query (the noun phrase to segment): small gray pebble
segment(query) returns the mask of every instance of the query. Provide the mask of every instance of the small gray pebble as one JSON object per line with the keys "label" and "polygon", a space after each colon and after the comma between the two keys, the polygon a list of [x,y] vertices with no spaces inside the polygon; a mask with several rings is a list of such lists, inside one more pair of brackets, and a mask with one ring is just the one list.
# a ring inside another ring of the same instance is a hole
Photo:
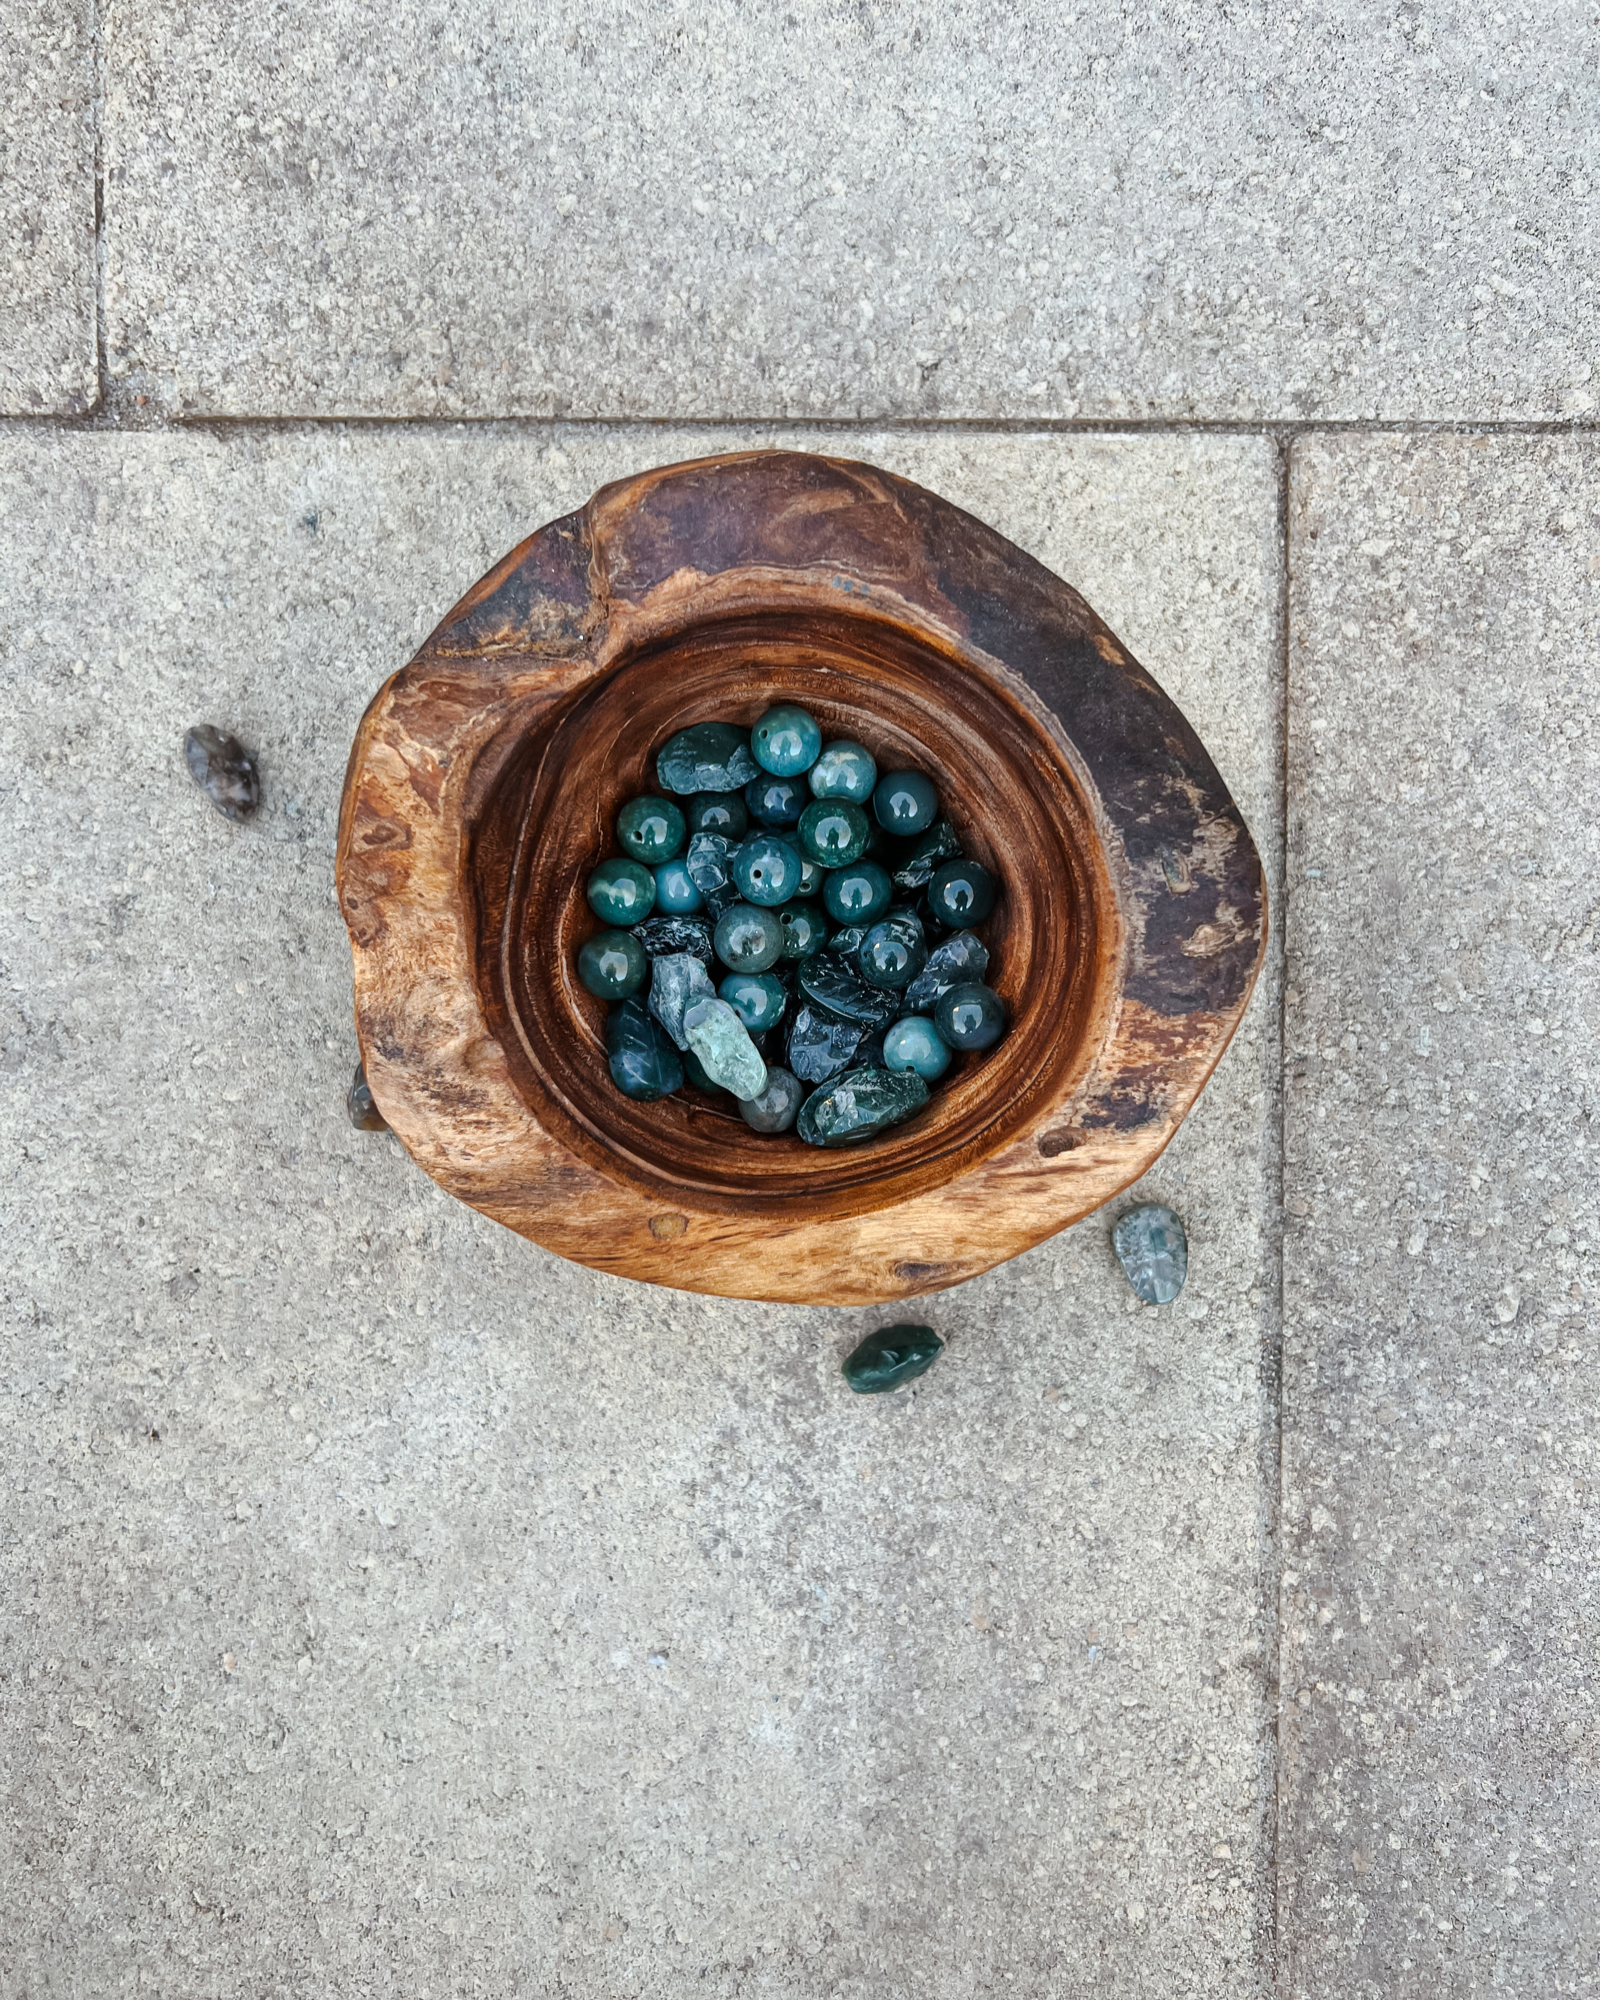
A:
{"label": "small gray pebble", "polygon": [[233,736],[210,725],[193,726],[185,736],[185,760],[192,778],[215,808],[231,821],[243,821],[258,808],[260,792],[259,777],[254,759]]}
{"label": "small gray pebble", "polygon": [[804,1093],[802,1085],[792,1072],[779,1066],[767,1065],[767,1088],[754,1098],[740,1102],[741,1115],[752,1129],[764,1135],[786,1132],[794,1125]]}
{"label": "small gray pebble", "polygon": [[358,1130],[381,1131],[390,1129],[386,1120],[375,1104],[364,1070],[364,1063],[358,1063],[347,1095],[346,1106],[351,1124]]}
{"label": "small gray pebble", "polygon": [[1132,1288],[1140,1299],[1149,1304],[1167,1304],[1175,1300],[1183,1288],[1187,1272],[1187,1243],[1183,1223],[1172,1209],[1159,1205],[1147,1205],[1126,1213],[1117,1223],[1113,1235],[1114,1249]]}

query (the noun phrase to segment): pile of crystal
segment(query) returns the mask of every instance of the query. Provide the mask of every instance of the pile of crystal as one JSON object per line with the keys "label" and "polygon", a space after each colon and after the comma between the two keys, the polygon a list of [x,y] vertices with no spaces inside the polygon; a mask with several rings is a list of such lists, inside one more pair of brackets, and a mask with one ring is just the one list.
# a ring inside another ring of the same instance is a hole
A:
{"label": "pile of crystal", "polygon": [[819,724],[802,707],[771,706],[749,730],[713,720],[674,734],[655,759],[659,793],[630,799],[617,816],[618,852],[589,876],[588,901],[603,927],[580,948],[577,973],[587,991],[611,1004],[605,1030],[611,1079],[631,1099],[653,1101],[685,1088],[734,1098],[748,1127],[829,1148],[858,1143],[916,1116],[957,1056],[990,1050],[1006,1032],[1005,1004],[985,980],[990,959],[979,934],[1001,886],[985,867],[966,857],[930,779],[912,768],[884,772],[857,741],[823,742]]}

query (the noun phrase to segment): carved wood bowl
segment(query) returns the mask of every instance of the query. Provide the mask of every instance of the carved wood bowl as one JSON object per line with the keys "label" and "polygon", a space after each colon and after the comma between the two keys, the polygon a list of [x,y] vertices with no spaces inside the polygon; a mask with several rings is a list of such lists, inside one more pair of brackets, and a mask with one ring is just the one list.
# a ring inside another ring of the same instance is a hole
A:
{"label": "carved wood bowl", "polygon": [[[889,1300],[948,1286],[1032,1245],[1110,1198],[1154,1160],[1192,1103],[1243,1013],[1265,943],[1260,861],[1235,805],[1186,721],[1069,586],[953,505],[873,467],[777,451],[665,467],[609,487],[523,544],[474,589],[368,709],[352,751],[341,816],[337,884],[354,951],[356,1022],[373,1097],[416,1160],[445,1188],[551,1250],[610,1272],[727,1296],[843,1304]],[[577,984],[576,949],[595,927],[584,891],[625,799],[656,788],[653,754],[674,730],[710,718],[749,723],[777,699],[801,701],[831,737],[862,740],[885,769],[909,764],[930,774],[968,852],[1000,877],[1004,892],[983,933],[1012,1026],[995,1050],[957,1060],[917,1118],[861,1146],[829,1151],[751,1132],[726,1101],[689,1091],[651,1105],[625,1099],[609,1082],[601,1005]]]}

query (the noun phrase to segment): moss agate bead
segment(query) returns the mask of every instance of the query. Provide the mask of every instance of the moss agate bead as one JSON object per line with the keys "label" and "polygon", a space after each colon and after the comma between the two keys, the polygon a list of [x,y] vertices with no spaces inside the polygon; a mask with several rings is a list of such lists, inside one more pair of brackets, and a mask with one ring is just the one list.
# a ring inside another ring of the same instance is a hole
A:
{"label": "moss agate bead", "polygon": [[939,1034],[934,1021],[922,1016],[909,1016],[897,1022],[885,1032],[883,1046],[885,1065],[890,1071],[911,1070],[928,1082],[936,1081],[946,1072],[952,1060],[952,1051]]}
{"label": "moss agate bead", "polygon": [[681,852],[686,838],[685,816],[676,804],[657,796],[644,796],[629,801],[620,811],[616,828],[619,844],[628,856],[649,867],[669,860]]}
{"label": "moss agate bead", "polygon": [[768,1064],[766,1088],[756,1097],[739,1102],[741,1115],[753,1131],[764,1134],[777,1134],[789,1130],[794,1124],[804,1093],[799,1080],[788,1069]]}
{"label": "moss agate bead", "polygon": [[640,1102],[656,1101],[681,1087],[684,1075],[682,1060],[666,1036],[638,1000],[628,999],[613,1008],[606,1021],[608,1064],[613,1083],[625,1096]]}
{"label": "moss agate bead", "polygon": [[798,821],[810,797],[802,779],[764,773],[745,787],[743,796],[750,818],[763,827],[775,829],[793,828]]}
{"label": "moss agate bead", "polygon": [[870,828],[866,815],[858,805],[844,800],[818,800],[806,807],[798,819],[801,853],[824,868],[839,868],[859,860],[866,850]]}
{"label": "moss agate bead", "polygon": [[805,903],[793,902],[777,911],[785,938],[782,955],[784,961],[795,962],[807,958],[823,948],[826,940],[826,927],[820,912]]}
{"label": "moss agate bead", "polygon": [[602,862],[589,877],[587,892],[590,907],[603,924],[612,927],[631,927],[649,916],[654,905],[656,889],[654,877],[647,868],[634,860],[613,858]]}
{"label": "moss agate bead", "polygon": [[716,954],[730,971],[759,973],[769,970],[781,957],[785,936],[783,927],[775,911],[738,901],[719,918],[714,935]]}
{"label": "moss agate bead", "polygon": [[607,928],[591,936],[580,949],[577,962],[580,982],[591,995],[608,1001],[625,999],[638,991],[646,976],[650,961],[638,939],[625,931]]}
{"label": "moss agate bead", "polygon": [[913,916],[891,915],[869,928],[856,956],[857,969],[868,984],[893,991],[903,989],[921,972],[927,961],[928,951],[920,926]]}
{"label": "moss agate bead", "polygon": [[929,907],[937,920],[951,928],[959,930],[982,922],[993,910],[998,886],[994,877],[977,862],[962,858],[943,864],[932,876],[926,893]]}
{"label": "moss agate bead", "polygon": [[655,910],[668,915],[686,915],[698,912],[704,907],[702,895],[689,872],[686,860],[680,857],[659,864],[653,871],[656,885]]}
{"label": "moss agate bead", "polygon": [[748,824],[748,811],[742,795],[737,792],[718,793],[708,792],[692,795],[683,809],[688,835],[705,832],[717,834],[735,844],[744,837]]}
{"label": "moss agate bead", "polygon": [[950,987],[940,998],[935,1009],[934,1020],[938,1033],[954,1050],[987,1050],[1000,1040],[1006,1030],[1005,1004],[994,990],[980,982],[968,982]]}
{"label": "moss agate bead", "polygon": [[776,704],[764,712],[750,732],[751,752],[763,770],[779,776],[791,777],[803,774],[813,765],[821,748],[821,730],[814,718],[797,704]]}
{"label": "moss agate bead", "polygon": [[817,799],[841,799],[865,806],[870,799],[877,780],[877,765],[870,752],[854,741],[843,740],[827,745],[810,769],[808,779],[811,791]]}
{"label": "moss agate bead", "polygon": [[795,892],[796,900],[805,900],[822,895],[827,871],[806,856],[801,854],[801,877],[799,886]]}
{"label": "moss agate bead", "polygon": [[721,981],[717,991],[720,998],[733,1008],[746,1030],[753,1036],[765,1033],[779,1024],[787,1007],[789,996],[781,981],[769,973],[741,973],[730,973]]}
{"label": "moss agate bead", "polygon": [[754,834],[732,852],[729,858],[729,874],[731,882],[745,900],[760,907],[773,908],[792,900],[798,892],[802,866],[800,854],[791,843],[771,833]]}
{"label": "moss agate bead", "polygon": [[873,809],[879,824],[889,834],[902,836],[920,833],[931,825],[938,811],[938,796],[932,782],[920,772],[902,770],[887,774],[878,781],[873,794]]}
{"label": "moss agate bead", "polygon": [[942,1351],[943,1343],[930,1327],[913,1324],[896,1324],[880,1328],[863,1340],[843,1364],[842,1372],[849,1387],[857,1393],[871,1394],[889,1392],[926,1373]]}
{"label": "moss agate bead", "polygon": [[828,914],[843,925],[869,925],[888,910],[893,894],[892,884],[886,871],[874,861],[860,860],[829,871],[823,884],[823,901]]}

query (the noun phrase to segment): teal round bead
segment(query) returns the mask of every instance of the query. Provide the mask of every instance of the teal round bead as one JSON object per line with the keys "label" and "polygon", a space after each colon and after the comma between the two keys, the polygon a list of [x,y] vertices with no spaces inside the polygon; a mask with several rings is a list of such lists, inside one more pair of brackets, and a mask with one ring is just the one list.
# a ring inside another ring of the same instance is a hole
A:
{"label": "teal round bead", "polygon": [[752,753],[763,770],[779,776],[797,776],[807,771],[817,758],[822,742],[820,727],[808,712],[794,704],[778,704],[765,711],[751,731],[750,744]]}
{"label": "teal round bead", "polygon": [[897,1022],[885,1033],[883,1047],[885,1063],[890,1070],[911,1070],[928,1082],[935,1081],[945,1073],[952,1060],[952,1051],[940,1035],[934,1022],[924,1016],[909,1016]]}
{"label": "teal round bead", "polygon": [[856,965],[863,979],[872,986],[893,991],[903,989],[921,972],[927,961],[928,950],[920,924],[912,915],[890,915],[869,929],[856,954]]}
{"label": "teal round bead", "polygon": [[744,786],[743,799],[750,816],[765,828],[788,829],[795,825],[808,801],[808,793],[804,781],[796,777],[765,773]]}
{"label": "teal round bead", "polygon": [[686,837],[685,816],[676,804],[656,796],[644,796],[628,801],[619,814],[617,824],[618,842],[631,858],[650,867],[670,859],[682,852]]}
{"label": "teal round bead", "polygon": [[858,805],[846,800],[818,800],[805,808],[799,818],[799,834],[802,854],[825,868],[840,868],[858,860],[867,849],[870,824],[866,815]]}
{"label": "teal round bead", "polygon": [[939,999],[934,1014],[934,1024],[941,1038],[955,1050],[985,1050],[1001,1040],[1006,1028],[1006,1010],[1000,996],[985,984],[968,982],[950,987]]}
{"label": "teal round bead", "polygon": [[921,832],[932,824],[938,810],[938,795],[931,781],[922,774],[914,771],[895,771],[880,778],[873,792],[874,812],[881,826],[889,833],[902,836]]}
{"label": "teal round bead", "polygon": [[773,910],[741,902],[733,905],[719,918],[714,935],[714,946],[717,956],[730,971],[756,973],[768,971],[781,957],[784,941],[784,928]]}
{"label": "teal round bead", "polygon": [[767,1064],[768,1087],[756,1098],[740,1102],[739,1110],[746,1123],[755,1131],[765,1134],[786,1132],[794,1123],[804,1096],[803,1087],[793,1073],[779,1065]]}
{"label": "teal round bead", "polygon": [[650,966],[648,957],[639,941],[626,931],[609,929],[593,934],[580,949],[577,962],[580,982],[591,995],[608,1001],[624,999],[635,993],[644,982]]}
{"label": "teal round bead", "polygon": [[715,793],[706,792],[692,795],[686,803],[684,814],[688,836],[703,832],[718,834],[736,843],[744,837],[748,826],[748,810],[740,792]]}
{"label": "teal round bead", "polygon": [[979,863],[960,857],[943,865],[932,876],[926,893],[928,905],[937,920],[953,929],[965,929],[982,922],[994,908],[998,886],[994,877]]}
{"label": "teal round bead", "polygon": [[841,799],[864,806],[871,799],[878,775],[876,763],[870,752],[857,742],[844,740],[827,745],[810,769],[808,779],[812,794],[819,799]]}
{"label": "teal round bead", "polygon": [[655,909],[669,914],[680,915],[698,913],[704,907],[701,892],[689,874],[686,861],[680,857],[659,865],[654,871],[656,890]]}
{"label": "teal round bead", "polygon": [[738,893],[750,903],[766,908],[776,907],[793,899],[798,892],[803,864],[796,846],[770,832],[752,836],[734,850],[729,859],[729,878]]}
{"label": "teal round bead", "polygon": [[649,870],[634,860],[613,858],[602,862],[588,878],[587,895],[591,908],[604,925],[618,927],[634,926],[648,917],[654,905],[656,890],[655,879]]}
{"label": "teal round bead", "polygon": [[785,938],[782,956],[785,961],[798,961],[809,957],[823,948],[827,937],[826,925],[821,913],[801,902],[793,902],[778,910],[778,916],[784,930]]}
{"label": "teal round bead", "polygon": [[781,981],[769,973],[734,972],[727,975],[718,986],[718,995],[732,1007],[747,1031],[752,1035],[763,1033],[777,1025],[784,1014],[789,996]]}
{"label": "teal round bead", "polygon": [[824,881],[823,905],[836,922],[847,925],[871,924],[887,910],[893,898],[893,885],[886,871],[877,863],[869,860],[859,860],[850,865],[831,870]]}
{"label": "teal round bead", "polygon": [[820,896],[824,888],[825,872],[821,866],[802,854],[801,859],[801,880],[795,895],[797,900],[804,900]]}

